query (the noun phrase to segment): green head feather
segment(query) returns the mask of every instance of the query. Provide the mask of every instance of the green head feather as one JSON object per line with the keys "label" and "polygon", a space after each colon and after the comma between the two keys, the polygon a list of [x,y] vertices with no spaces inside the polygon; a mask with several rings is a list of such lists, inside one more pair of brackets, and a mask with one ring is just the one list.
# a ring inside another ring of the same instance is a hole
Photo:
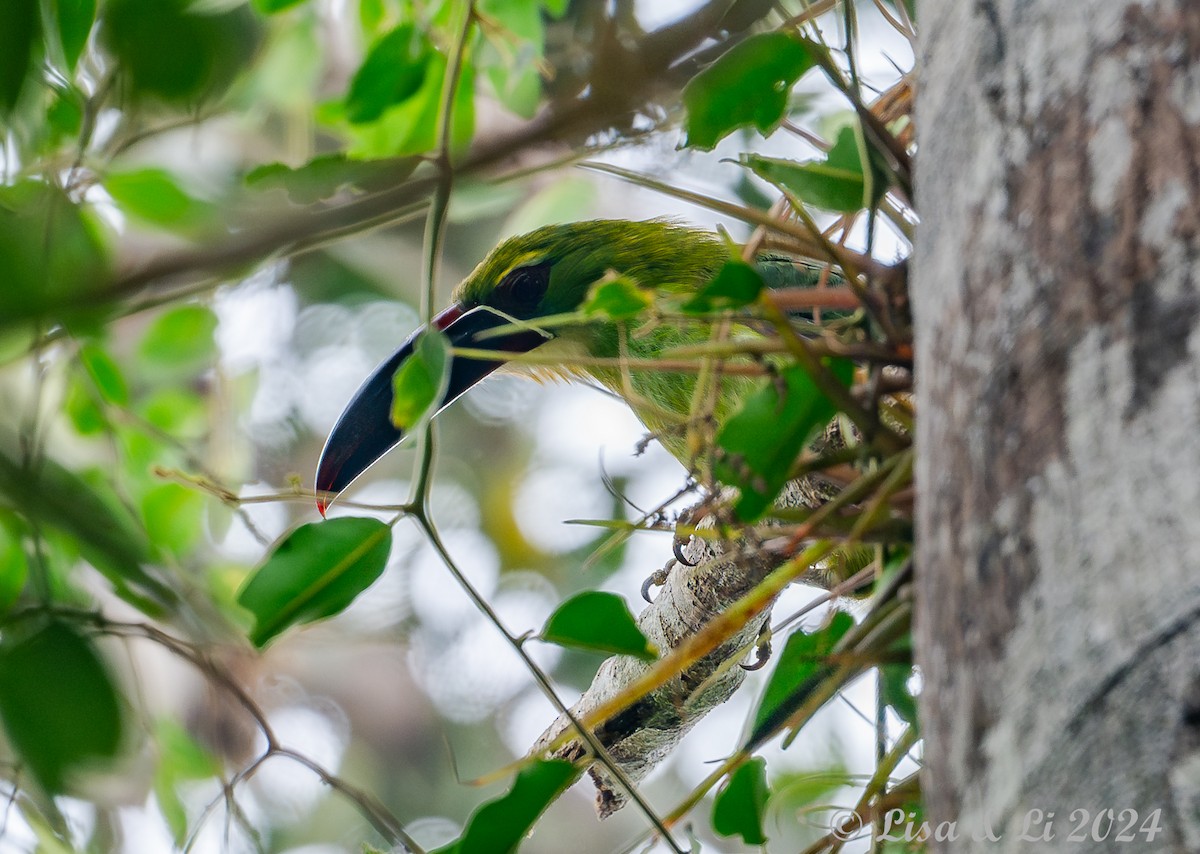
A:
{"label": "green head feather", "polygon": [[[730,256],[729,249],[717,235],[661,220],[640,221],[598,220],[545,227],[499,244],[456,289],[453,298],[467,308],[486,305],[525,321],[572,312],[584,305],[592,285],[613,272],[659,292],[688,294],[705,285]],[[574,372],[589,375],[625,399],[639,417],[678,458],[685,455],[681,424],[689,417],[696,380],[695,375],[603,367],[583,367]],[[705,342],[712,328],[709,323],[661,324],[645,335],[613,322],[599,319],[576,325],[555,327],[555,339],[538,350],[557,350],[569,361],[571,354],[607,358],[655,359],[672,346]],[[717,418],[722,421],[748,382],[725,378],[726,390],[719,397]]]}

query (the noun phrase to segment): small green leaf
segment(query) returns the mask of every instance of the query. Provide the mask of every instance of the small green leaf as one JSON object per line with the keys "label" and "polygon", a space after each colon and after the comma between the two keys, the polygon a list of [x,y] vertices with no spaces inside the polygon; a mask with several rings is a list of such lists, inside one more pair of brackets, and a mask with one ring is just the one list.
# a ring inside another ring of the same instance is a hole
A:
{"label": "small green leaf", "polygon": [[162,719],[155,725],[154,738],[157,749],[157,760],[153,786],[158,805],[178,845],[182,847],[186,840],[188,828],[186,808],[178,792],[179,785],[191,781],[216,777],[221,771],[220,762],[194,740],[184,728],[172,720]]}
{"label": "small green leaf", "polygon": [[345,102],[345,116],[351,123],[358,124],[374,121],[389,107],[407,100],[419,91],[430,69],[430,61],[434,53],[433,45],[424,31],[411,24],[402,24],[383,36],[371,49],[352,80]]}
{"label": "small green leaf", "polygon": [[253,6],[260,12],[267,14],[273,14],[287,9],[307,1],[305,0],[253,0]]}
{"label": "small green leaf", "polygon": [[59,35],[69,70],[73,70],[85,46],[95,20],[96,8],[96,0],[55,0]]}
{"label": "small green leaf", "polygon": [[561,604],[548,620],[540,635],[543,640],[560,645],[612,654],[630,655],[646,661],[654,661],[658,653],[639,628],[625,600],[618,595],[590,590],[572,597]]}
{"label": "small green leaf", "polygon": [[119,700],[110,675],[91,643],[66,624],[51,621],[26,637],[18,638],[16,631],[6,631],[0,643],[0,717],[11,742],[43,787],[50,793],[64,792],[72,775],[117,756],[123,730]]}
{"label": "small green leaf", "polygon": [[413,354],[400,365],[393,377],[393,398],[390,416],[393,424],[400,430],[411,430],[427,416],[431,417],[444,397],[448,381],[449,353],[450,343],[444,333],[436,330],[427,330],[421,334],[416,343]]}
{"label": "small green leaf", "polygon": [[267,164],[256,168],[245,176],[246,185],[266,189],[279,187],[285,190],[294,203],[308,205],[330,197],[346,186],[369,190],[397,184],[409,176],[419,163],[419,158],[392,158],[380,160],[355,160],[347,158],[344,153],[318,156],[300,167],[292,168],[280,163]]}
{"label": "small green leaf", "polygon": [[6,612],[15,604],[24,588],[28,575],[28,563],[22,541],[23,537],[22,527],[17,517],[13,514],[0,510],[0,614]]}
{"label": "small green leaf", "polygon": [[439,849],[433,854],[509,854],[517,851],[518,847],[536,820],[545,810],[577,777],[579,773],[572,763],[561,760],[534,761],[519,772],[511,790],[506,794],[481,806],[472,814],[460,839],[448,846]]}
{"label": "small green leaf", "polygon": [[160,388],[140,403],[138,408],[143,417],[152,425],[175,437],[186,438],[195,438],[203,435],[208,425],[209,412],[203,399],[191,391],[183,388]]}
{"label": "small green leaf", "polygon": [[213,336],[217,325],[217,318],[211,310],[202,305],[185,305],[160,314],[145,332],[138,346],[138,353],[140,358],[157,366],[179,372],[192,372],[208,365],[214,359],[216,350]]}
{"label": "small green leaf", "polygon": [[744,763],[736,769],[717,793],[712,811],[712,825],[717,834],[727,837],[741,836],[746,845],[765,845],[767,841],[763,828],[766,804],[770,794],[766,778],[766,761],[760,757],[755,757]]}
{"label": "small green leaf", "polygon": [[810,634],[795,632],[790,636],[770,678],[765,691],[754,716],[754,724],[745,744],[754,745],[775,732],[829,674],[830,668],[827,659],[837,643],[855,623],[847,613],[838,612],[826,627]]}
{"label": "small green leaf", "polygon": [[682,310],[691,313],[706,313],[716,310],[738,308],[754,302],[764,286],[763,279],[754,267],[740,260],[731,260],[726,263],[712,280],[702,288],[700,292],[683,304]]}
{"label": "small green leaf", "polygon": [[184,229],[199,226],[212,219],[212,210],[210,206],[191,197],[180,188],[171,174],[161,169],[145,169],[108,175],[103,185],[123,212],[152,225],[168,229]]}
{"label": "small green leaf", "polygon": [[911,664],[886,664],[879,667],[882,675],[881,692],[883,701],[895,710],[898,716],[907,723],[914,726],[918,724],[918,714],[916,702],[909,688],[909,682],[913,675],[913,670]]}
{"label": "small green leaf", "polygon": [[110,0],[105,9],[102,36],[118,64],[117,70],[135,96],[149,96],[181,105],[192,104],[201,99],[220,96],[255,56],[261,36],[261,23],[247,4],[199,4],[189,0]]}
{"label": "small green leaf", "polygon": [[[347,122],[342,128],[352,140],[347,152],[350,157],[366,159],[407,156],[426,152],[434,147],[440,125],[442,82],[447,71],[447,62],[444,55],[435,51],[429,58],[425,76],[418,91],[402,102],[386,108],[376,120],[362,124]],[[474,69],[471,62],[465,60],[455,95],[451,133],[451,150],[455,154],[465,151],[469,145],[474,131]],[[325,116],[336,124],[338,117],[335,113]]]}
{"label": "small green leaf", "polygon": [[35,470],[28,470],[0,454],[0,493],[7,496],[12,507],[18,507],[23,516],[68,535],[84,558],[112,582],[118,593],[147,612],[153,612],[154,604],[141,598],[148,595],[155,603],[172,604],[177,598],[173,591],[147,572],[144,566],[149,560],[150,548],[144,534],[119,502],[100,486],[93,486],[52,459],[42,459]]}
{"label": "small green leaf", "polygon": [[59,189],[36,181],[26,180],[0,189],[0,298],[0,324],[49,313],[75,313],[80,297],[96,290],[108,278],[106,256],[95,225],[86,213]]}
{"label": "small green leaf", "polygon": [[[759,519],[788,480],[792,465],[799,454],[838,411],[804,369],[795,365],[783,369],[744,401],[741,407],[724,425],[716,439],[720,451],[714,471],[719,480],[740,490],[740,495],[734,510],[740,520],[749,521]],[[826,359],[825,364],[842,383],[848,385],[853,375],[853,364],[846,359]]]}
{"label": "small green leaf", "polygon": [[839,212],[850,213],[874,206],[887,190],[886,172],[871,163],[871,184],[868,189],[857,135],[853,127],[845,127],[840,132],[833,146],[824,160],[800,162],[748,154],[742,156],[740,162],[765,180],[793,194],[803,201],[816,207]]}
{"label": "small green leaf", "polygon": [[631,279],[618,275],[610,275],[598,281],[591,286],[587,299],[582,307],[583,313],[589,315],[598,315],[614,320],[622,320],[631,319],[639,315],[652,304],[652,295]]}
{"label": "small green leaf", "polygon": [[203,531],[203,516],[206,504],[203,494],[176,483],[164,483],[153,488],[142,498],[141,509],[147,532],[151,541],[179,556],[183,556],[199,541]]}
{"label": "small green leaf", "polygon": [[725,53],[711,66],[698,74],[685,87],[682,96],[687,115],[685,123],[688,147],[710,150],[723,138],[736,128],[752,125],[766,135],[779,124],[786,110],[790,89],[801,76],[815,64],[811,44],[782,32],[771,32],[748,38]]}
{"label": "small green leaf", "polygon": [[255,615],[255,625],[250,634],[251,641],[260,648],[290,626],[314,621],[339,613],[381,575],[386,565],[392,539],[390,527],[376,519],[345,517],[300,526],[280,542],[263,566],[256,570],[238,594],[238,603]]}
{"label": "small green leaf", "polygon": [[30,67],[34,47],[37,41],[39,14],[37,0],[13,0],[5,5],[3,20],[0,26],[0,111],[9,112],[14,108],[21,94]]}
{"label": "small green leaf", "polygon": [[89,343],[82,346],[78,355],[79,362],[83,365],[99,393],[106,402],[116,405],[126,405],[129,401],[129,393],[127,384],[119,367],[107,352],[97,344]]}

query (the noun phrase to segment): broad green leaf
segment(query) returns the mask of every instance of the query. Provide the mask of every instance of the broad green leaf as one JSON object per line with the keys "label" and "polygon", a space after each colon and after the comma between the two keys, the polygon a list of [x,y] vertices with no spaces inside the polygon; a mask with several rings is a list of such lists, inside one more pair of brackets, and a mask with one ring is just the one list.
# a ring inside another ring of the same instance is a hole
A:
{"label": "broad green leaf", "polygon": [[2,21],[0,25],[0,111],[9,112],[14,108],[21,94],[30,66],[39,28],[38,0],[12,0],[4,5]]}
{"label": "broad green leaf", "polygon": [[30,180],[0,189],[0,269],[5,273],[0,279],[0,324],[51,313],[77,313],[79,299],[103,284],[108,274],[106,256],[96,228],[91,219],[58,188]]}
{"label": "broad green leaf", "polygon": [[[787,481],[794,460],[838,411],[802,367],[793,365],[782,370],[746,399],[739,410],[723,426],[717,438],[719,452],[715,468],[717,478],[741,492],[734,511],[742,521],[752,521],[761,517]],[[853,375],[853,364],[846,359],[827,359],[823,362],[842,383],[848,385]]]}
{"label": "broad green leaf", "polygon": [[918,724],[918,715],[916,701],[909,688],[909,682],[913,675],[913,670],[911,664],[885,664],[879,668],[882,674],[881,687],[882,698],[887,705],[893,708],[899,717],[907,723],[914,726]]}
{"label": "broad green leaf", "polygon": [[8,511],[0,510],[0,614],[4,613],[15,604],[25,585],[28,575],[28,563],[23,544],[23,531],[18,519]]}
{"label": "broad green leaf", "polygon": [[69,378],[64,403],[64,410],[78,433],[86,436],[98,433],[106,429],[109,421],[95,399],[95,393],[89,381],[73,373]]}
{"label": "broad green leaf", "polygon": [[598,315],[614,320],[624,320],[634,318],[646,310],[652,304],[653,296],[629,278],[620,275],[607,277],[593,284],[589,291],[588,297],[582,307],[583,314]]}
{"label": "broad green leaf", "polygon": [[17,630],[7,630],[0,642],[0,719],[15,749],[48,793],[63,792],[74,774],[113,759],[119,750],[123,728],[119,698],[107,669],[90,642],[65,623],[49,622],[23,638]]}
{"label": "broad green leaf", "polygon": [[[481,806],[472,814],[460,839],[450,845],[438,850],[435,854],[508,854],[516,850],[536,820],[545,810],[578,777],[578,772],[572,763],[561,760],[534,761],[519,772],[511,790],[506,794]],[[576,849],[580,846],[567,844],[565,848]]]}
{"label": "broad green leaf", "polygon": [[428,329],[419,336],[412,355],[400,365],[393,377],[393,397],[390,415],[392,423],[400,430],[411,430],[426,417],[432,417],[444,397],[448,381],[450,342],[443,332]]}
{"label": "broad green leaf", "polygon": [[305,0],[253,0],[254,8],[265,14],[273,14],[287,9],[307,1]]}
{"label": "broad green leaf", "polygon": [[202,398],[192,391],[182,388],[168,387],[159,389],[139,404],[138,410],[145,419],[154,426],[173,436],[181,438],[194,438],[202,436],[208,427],[209,413]]}
{"label": "broad green leaf", "polygon": [[80,348],[78,359],[86,370],[100,395],[106,402],[116,405],[126,405],[129,401],[129,393],[127,384],[119,367],[105,350],[97,344],[87,343]]}
{"label": "broad green leaf", "polygon": [[625,600],[614,594],[589,590],[574,596],[562,603],[549,618],[540,635],[543,640],[563,646],[614,654],[630,655],[650,662],[657,658],[657,652],[639,628]]}
{"label": "broad green leaf", "polygon": [[353,160],[340,153],[320,156],[299,167],[292,168],[280,163],[267,164],[256,168],[246,175],[245,181],[248,186],[266,189],[277,187],[284,189],[295,204],[308,205],[331,196],[347,185],[368,191],[396,184],[408,177],[419,163],[419,158],[395,158],[380,160]]}
{"label": "broad green leaf", "polygon": [[69,70],[73,70],[85,46],[95,20],[96,10],[96,0],[55,0],[59,35]]}
{"label": "broad green leaf", "polygon": [[849,614],[838,612],[824,629],[808,634],[797,631],[792,634],[779,657],[754,716],[754,724],[745,744],[754,745],[774,733],[805,700],[831,671],[827,658],[843,635],[855,624]]}
{"label": "broad green leaf", "polygon": [[211,310],[202,305],[184,305],[158,315],[144,334],[138,346],[138,354],[141,359],[157,366],[180,372],[196,371],[209,364],[215,356],[214,334],[217,326],[217,318]]}
{"label": "broad green leaf", "polygon": [[155,226],[167,229],[184,229],[199,226],[212,219],[213,213],[211,206],[191,197],[180,188],[171,174],[164,170],[152,168],[122,173],[110,174],[104,181],[105,188],[124,213]]}
{"label": "broad green leaf", "polygon": [[170,605],[178,599],[173,591],[147,572],[144,565],[150,560],[150,546],[143,533],[118,501],[51,459],[42,459],[33,471],[26,469],[0,454],[0,494],[7,496],[9,504],[27,518],[67,535],[83,557],[113,583],[118,593],[147,612],[155,612],[155,604]]}
{"label": "broad green leaf", "polygon": [[763,827],[766,806],[770,793],[766,778],[766,761],[760,757],[755,757],[741,765],[733,772],[718,792],[713,805],[712,818],[713,827],[717,834],[726,837],[741,836],[746,845],[765,845],[767,841]]}
{"label": "broad green leaf", "polygon": [[206,502],[204,496],[198,492],[176,483],[164,483],[153,488],[142,498],[141,509],[147,532],[152,542],[180,556],[185,555],[200,539],[203,532],[203,516]]}
{"label": "broad green leaf", "polygon": [[748,154],[742,156],[740,162],[765,180],[793,194],[803,201],[816,207],[838,212],[849,213],[872,207],[887,190],[886,173],[872,164],[870,188],[864,176],[863,163],[856,132],[853,127],[844,127],[824,160],[800,162]]}
{"label": "broad green leaf", "polygon": [[771,32],[748,38],[725,53],[711,66],[698,74],[685,86],[682,97],[686,112],[687,146],[710,151],[723,138],[736,128],[752,125],[765,134],[773,130],[783,118],[791,88],[800,77],[815,64],[810,44],[782,32]]}
{"label": "broad green leaf", "polygon": [[192,104],[204,98],[219,97],[254,56],[261,37],[261,24],[248,5],[199,4],[188,0],[111,0],[105,9],[102,36],[118,64],[118,70],[134,96],[150,96],[181,105]]}
{"label": "broad green leaf", "polygon": [[249,639],[260,648],[290,626],[314,621],[339,613],[382,574],[387,561],[392,539],[390,527],[376,519],[345,517],[304,525],[287,535],[277,546],[264,565],[254,572],[238,595],[238,603],[255,615],[255,624]]}
{"label": "broad green leaf", "polygon": [[[440,126],[442,83],[447,70],[445,55],[435,51],[428,60],[428,68],[419,90],[404,101],[387,108],[375,121],[361,124],[347,123],[343,129],[352,140],[347,152],[350,157],[366,159],[401,157],[428,152],[434,148]],[[456,154],[465,151],[469,145],[474,131],[474,68],[469,61],[464,64],[453,102],[454,115],[451,130],[451,150]]]}
{"label": "broad green leaf", "polygon": [[57,91],[54,100],[46,111],[46,118],[48,127],[52,132],[52,137],[56,140],[76,137],[82,128],[84,96],[77,89],[70,89]]}
{"label": "broad green leaf", "polygon": [[383,36],[370,50],[351,82],[345,102],[345,117],[352,123],[359,124],[377,120],[389,106],[401,103],[417,93],[431,70],[434,48],[426,32],[411,24],[402,24]]}
{"label": "broad green leaf", "polygon": [[702,288],[700,292],[683,304],[682,308],[684,312],[703,313],[721,309],[739,308],[755,301],[764,286],[763,279],[753,266],[739,260],[730,260],[720,269],[715,277]]}
{"label": "broad green leaf", "polygon": [[194,740],[186,730],[173,720],[161,719],[155,724],[154,739],[157,750],[157,761],[153,783],[156,800],[177,844],[182,847],[187,837],[188,825],[186,808],[179,795],[178,786],[182,783],[216,777],[221,773],[221,763]]}

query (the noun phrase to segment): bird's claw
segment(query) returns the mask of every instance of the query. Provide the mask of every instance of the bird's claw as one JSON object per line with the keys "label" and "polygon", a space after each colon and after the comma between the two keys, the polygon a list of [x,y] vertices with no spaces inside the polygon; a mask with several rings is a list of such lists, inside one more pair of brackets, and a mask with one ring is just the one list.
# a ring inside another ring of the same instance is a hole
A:
{"label": "bird's claw", "polygon": [[751,663],[740,663],[739,665],[744,671],[751,672],[761,669],[769,661],[772,651],[770,638],[771,636],[769,625],[765,624],[758,634],[755,649],[755,660]]}
{"label": "bird's claw", "polygon": [[670,569],[670,564],[655,571],[642,582],[641,589],[641,594],[643,599],[648,603],[653,601],[650,595],[650,588],[656,586],[662,586],[666,581],[669,575]]}
{"label": "bird's claw", "polygon": [[690,537],[686,540],[676,537],[673,542],[673,553],[676,560],[681,564],[690,567],[695,567],[697,564],[686,557],[683,552],[684,547],[690,543]]}

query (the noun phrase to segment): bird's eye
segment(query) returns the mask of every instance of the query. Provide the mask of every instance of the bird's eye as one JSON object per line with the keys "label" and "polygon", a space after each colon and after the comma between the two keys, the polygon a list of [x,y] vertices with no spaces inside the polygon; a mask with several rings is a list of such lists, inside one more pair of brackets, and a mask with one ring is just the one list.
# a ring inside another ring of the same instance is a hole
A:
{"label": "bird's eye", "polygon": [[487,300],[489,304],[498,309],[521,319],[529,319],[535,315],[538,307],[548,288],[551,268],[550,261],[540,263],[518,268],[509,272],[495,288],[492,294]]}

